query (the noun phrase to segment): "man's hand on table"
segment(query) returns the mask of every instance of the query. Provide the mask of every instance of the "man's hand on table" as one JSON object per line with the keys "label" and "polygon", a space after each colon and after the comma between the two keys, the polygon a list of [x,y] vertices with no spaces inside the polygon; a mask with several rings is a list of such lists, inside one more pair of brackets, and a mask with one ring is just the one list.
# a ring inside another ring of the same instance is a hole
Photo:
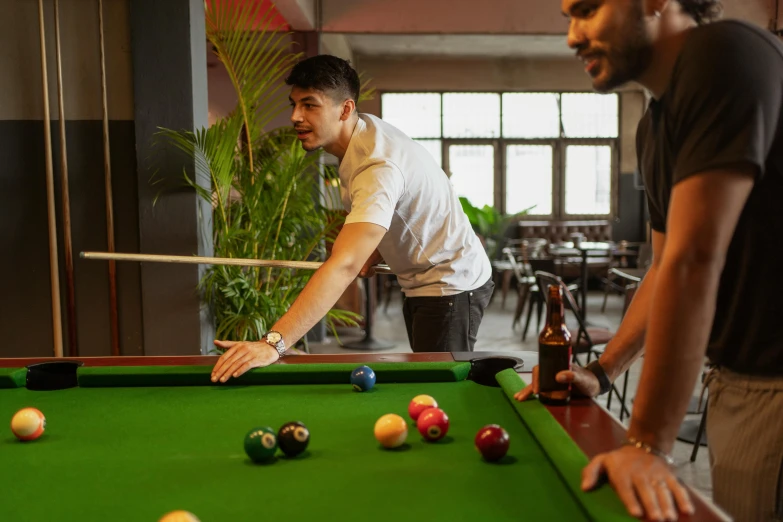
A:
{"label": "man's hand on table", "polygon": [[[600,485],[602,477],[607,478],[631,515],[657,521],[675,521],[678,517],[677,513],[693,514],[694,509],[687,490],[679,481],[665,461],[659,457],[636,447],[625,446],[614,451],[598,455],[584,468],[582,475],[582,487],[586,492]],[[561,371],[556,377],[559,383],[572,382],[575,393],[593,398],[600,393],[600,383],[593,373],[578,366],[574,366],[571,371]],[[532,373],[532,382],[514,396],[517,401],[524,401],[539,392],[539,366],[534,366]]]}
{"label": "man's hand on table", "polygon": [[225,382],[232,377],[237,378],[252,368],[268,366],[279,359],[279,354],[274,348],[265,342],[239,342],[214,340],[215,345],[226,350],[219,359],[212,371],[211,378],[213,382]]}
{"label": "man's hand on table", "polygon": [[677,521],[679,512],[685,514],[692,514],[694,509],[687,491],[674,474],[668,464],[661,458],[636,447],[625,446],[607,453],[596,455],[584,469],[582,475],[582,489],[588,491],[599,485],[602,476],[606,477],[632,516],[655,521]]}
{"label": "man's hand on table", "polygon": [[[600,394],[600,384],[596,376],[591,372],[579,366],[572,366],[572,370],[559,372],[556,376],[557,381],[561,383],[572,383],[572,390],[577,394],[592,398]],[[515,399],[519,401],[525,401],[533,395],[539,393],[539,367],[535,366],[532,371],[532,382],[520,391],[515,394]]]}

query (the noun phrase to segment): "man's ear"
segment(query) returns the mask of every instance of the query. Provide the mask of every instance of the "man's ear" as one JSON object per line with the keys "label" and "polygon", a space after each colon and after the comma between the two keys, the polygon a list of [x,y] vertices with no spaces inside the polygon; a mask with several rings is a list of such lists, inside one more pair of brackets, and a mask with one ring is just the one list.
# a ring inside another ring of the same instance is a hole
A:
{"label": "man's ear", "polygon": [[356,109],[356,105],[354,100],[348,98],[343,104],[343,109],[340,117],[341,121],[347,121]]}
{"label": "man's ear", "polygon": [[658,16],[672,3],[671,0],[649,0],[646,2],[647,6],[646,15],[651,16],[653,15]]}

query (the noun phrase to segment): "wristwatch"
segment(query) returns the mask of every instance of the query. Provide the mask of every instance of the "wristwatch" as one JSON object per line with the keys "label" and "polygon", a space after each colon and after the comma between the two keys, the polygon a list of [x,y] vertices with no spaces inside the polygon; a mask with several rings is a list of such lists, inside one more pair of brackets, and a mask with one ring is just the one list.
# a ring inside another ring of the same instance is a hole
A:
{"label": "wristwatch", "polygon": [[277,350],[280,358],[284,356],[286,349],[284,341],[282,335],[278,332],[274,331],[270,331],[263,336],[262,340]]}
{"label": "wristwatch", "polygon": [[585,366],[585,369],[589,371],[595,375],[599,382],[600,386],[600,390],[599,395],[602,395],[610,391],[612,384],[598,360],[594,360]]}

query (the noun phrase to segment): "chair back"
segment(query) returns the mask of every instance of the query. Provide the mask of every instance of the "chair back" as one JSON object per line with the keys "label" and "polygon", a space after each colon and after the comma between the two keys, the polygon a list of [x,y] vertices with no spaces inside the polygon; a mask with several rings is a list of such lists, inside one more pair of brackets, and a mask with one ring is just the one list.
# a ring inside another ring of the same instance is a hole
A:
{"label": "chair back", "polygon": [[522,284],[526,275],[526,270],[525,263],[518,260],[518,256],[522,255],[519,249],[513,249],[509,247],[505,247],[502,251],[504,255],[511,265],[517,283]]}
{"label": "chair back", "polygon": [[651,244],[646,243],[641,245],[640,244],[637,260],[637,267],[647,269],[651,266],[653,259],[653,253]]}
{"label": "chair back", "polygon": [[581,339],[585,339],[590,347],[594,345],[587,331],[587,326],[582,315],[582,312],[575,298],[564,281],[558,276],[552,273],[541,271],[535,271],[536,280],[545,303],[548,305],[549,294],[548,289],[550,285],[559,286],[563,296],[564,308],[571,311],[577,320],[579,327],[577,334],[572,341],[573,347],[579,347]]}

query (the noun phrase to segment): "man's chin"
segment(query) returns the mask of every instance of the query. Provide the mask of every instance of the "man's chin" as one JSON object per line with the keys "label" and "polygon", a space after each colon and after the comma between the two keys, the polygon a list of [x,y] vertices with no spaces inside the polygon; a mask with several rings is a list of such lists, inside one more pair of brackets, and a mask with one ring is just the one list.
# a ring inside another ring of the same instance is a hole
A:
{"label": "man's chin", "polygon": [[301,145],[304,150],[308,152],[312,152],[317,150],[321,148],[321,146],[322,145],[306,143],[308,142],[302,140]]}
{"label": "man's chin", "polygon": [[593,89],[600,94],[605,94],[613,92],[627,82],[619,80],[619,79],[604,75],[600,75],[592,79]]}

